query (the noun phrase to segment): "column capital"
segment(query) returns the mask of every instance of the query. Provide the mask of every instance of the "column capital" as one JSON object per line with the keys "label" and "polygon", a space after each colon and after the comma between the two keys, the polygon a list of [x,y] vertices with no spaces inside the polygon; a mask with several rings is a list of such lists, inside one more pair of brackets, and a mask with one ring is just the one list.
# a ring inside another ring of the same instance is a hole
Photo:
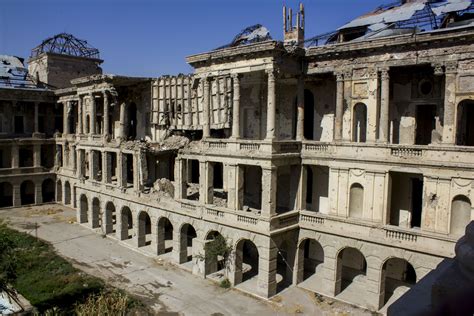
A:
{"label": "column capital", "polygon": [[389,72],[390,68],[388,67],[382,67],[380,68],[379,69],[379,70],[381,74],[381,79],[384,80],[388,80],[390,77]]}
{"label": "column capital", "polygon": [[278,78],[280,72],[279,71],[277,68],[273,68],[269,69],[266,69],[265,71],[268,76],[268,79],[271,80],[276,80],[274,79]]}
{"label": "column capital", "polygon": [[434,74],[438,76],[442,75],[444,74],[443,65],[440,63],[433,63],[431,64],[434,69]]}
{"label": "column capital", "polygon": [[231,76],[232,79],[235,80],[239,81],[242,76],[242,74],[240,73],[232,73]]}
{"label": "column capital", "polygon": [[344,81],[344,73],[341,71],[337,71],[335,72],[334,73],[335,77],[336,75],[336,81],[340,81],[340,82]]}
{"label": "column capital", "polygon": [[446,74],[456,74],[457,72],[458,65],[457,61],[449,61],[445,63],[445,70]]}
{"label": "column capital", "polygon": [[344,76],[344,80],[347,81],[348,81],[352,80],[353,76],[353,70],[351,69],[344,69],[343,72]]}

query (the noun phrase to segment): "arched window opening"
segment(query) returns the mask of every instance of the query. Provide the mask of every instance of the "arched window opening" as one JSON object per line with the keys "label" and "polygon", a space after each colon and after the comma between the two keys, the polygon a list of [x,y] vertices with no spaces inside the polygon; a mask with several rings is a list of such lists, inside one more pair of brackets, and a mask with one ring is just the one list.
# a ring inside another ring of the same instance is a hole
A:
{"label": "arched window opening", "polygon": [[336,296],[344,291],[356,292],[360,292],[360,285],[366,283],[362,280],[365,278],[367,271],[367,265],[366,260],[364,256],[358,249],[349,247],[340,251],[337,258],[336,285]]}
{"label": "arched window opening", "polygon": [[461,102],[459,102],[457,114],[458,113],[456,133],[456,144],[464,146],[474,146],[474,100],[465,100]]}
{"label": "arched window opening", "polygon": [[389,302],[394,302],[406,292],[415,284],[417,279],[415,270],[411,264],[404,259],[398,258],[389,258],[384,264],[382,268],[382,277],[380,285],[381,287],[381,292],[383,296],[383,306]]}
{"label": "arched window opening", "polygon": [[168,218],[163,217],[158,221],[157,234],[157,254],[159,255],[171,252],[173,249],[173,226]]}
{"label": "arched window opening", "polygon": [[55,200],[55,184],[53,180],[51,179],[47,179],[43,181],[42,186],[42,201],[43,203],[47,203],[54,202]]}
{"label": "arched window opening", "polygon": [[34,204],[35,202],[35,185],[32,181],[28,180],[22,183],[20,187],[21,201],[21,205],[25,205]]}
{"label": "arched window opening", "polygon": [[466,226],[468,225],[471,220],[472,216],[472,208],[471,201],[467,197],[462,195],[458,195],[452,200],[451,207],[450,230],[450,234],[456,236],[460,236],[464,235]]}
{"label": "arched window opening", "polygon": [[363,216],[364,193],[364,189],[362,185],[358,183],[353,183],[350,188],[349,207],[349,217],[354,218],[362,218]]}
{"label": "arched window opening", "polygon": [[353,126],[352,137],[353,142],[366,142],[367,130],[367,108],[365,104],[361,103],[357,103],[353,109]]}

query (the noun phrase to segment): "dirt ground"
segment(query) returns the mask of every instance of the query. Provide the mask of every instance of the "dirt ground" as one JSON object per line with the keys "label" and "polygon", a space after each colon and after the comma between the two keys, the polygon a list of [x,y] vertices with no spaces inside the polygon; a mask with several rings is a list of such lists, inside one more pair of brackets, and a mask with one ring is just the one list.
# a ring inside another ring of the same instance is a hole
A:
{"label": "dirt ground", "polygon": [[0,218],[6,219],[11,227],[34,235],[53,244],[58,253],[72,262],[77,268],[105,280],[112,285],[125,290],[140,298],[159,315],[292,315],[296,314],[313,315],[371,315],[370,312],[342,303],[321,297],[297,287],[291,287],[270,300],[259,299],[235,289],[223,289],[211,281],[197,277],[159,257],[152,258],[132,249],[132,243],[120,242],[113,238],[105,237],[75,222],[75,211],[69,208],[57,205],[44,205],[40,206],[8,209],[0,211]]}

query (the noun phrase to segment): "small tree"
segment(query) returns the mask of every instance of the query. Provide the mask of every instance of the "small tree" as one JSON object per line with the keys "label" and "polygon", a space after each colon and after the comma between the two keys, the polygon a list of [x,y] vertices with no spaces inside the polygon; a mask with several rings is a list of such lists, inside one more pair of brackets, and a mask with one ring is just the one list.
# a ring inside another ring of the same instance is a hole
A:
{"label": "small tree", "polygon": [[[225,279],[221,283],[221,287],[229,287],[230,283],[228,279],[228,270],[230,265],[232,252],[232,242],[223,237],[223,236],[219,234],[214,237],[213,240],[205,244],[204,249],[205,255],[203,256],[201,255],[197,257],[203,260],[217,260],[218,270],[223,269],[225,274]],[[223,259],[219,260],[219,257]]]}

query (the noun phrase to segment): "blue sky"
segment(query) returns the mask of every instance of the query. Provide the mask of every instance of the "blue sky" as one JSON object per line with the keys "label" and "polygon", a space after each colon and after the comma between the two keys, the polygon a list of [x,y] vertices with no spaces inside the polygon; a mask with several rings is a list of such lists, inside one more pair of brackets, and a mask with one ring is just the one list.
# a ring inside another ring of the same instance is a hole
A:
{"label": "blue sky", "polygon": [[[296,8],[299,1],[291,0],[148,0],[0,0],[0,54],[7,54],[28,57],[31,49],[39,44],[46,38],[61,32],[67,32],[87,41],[100,50],[104,72],[134,76],[147,76],[154,77],[165,74],[189,73],[193,70],[185,61],[186,56],[211,50],[231,41],[233,37],[245,27],[258,23],[267,27],[274,39],[282,39],[282,4]],[[306,38],[329,31],[382,4],[393,2],[395,0],[305,0],[304,2],[306,14]]]}

